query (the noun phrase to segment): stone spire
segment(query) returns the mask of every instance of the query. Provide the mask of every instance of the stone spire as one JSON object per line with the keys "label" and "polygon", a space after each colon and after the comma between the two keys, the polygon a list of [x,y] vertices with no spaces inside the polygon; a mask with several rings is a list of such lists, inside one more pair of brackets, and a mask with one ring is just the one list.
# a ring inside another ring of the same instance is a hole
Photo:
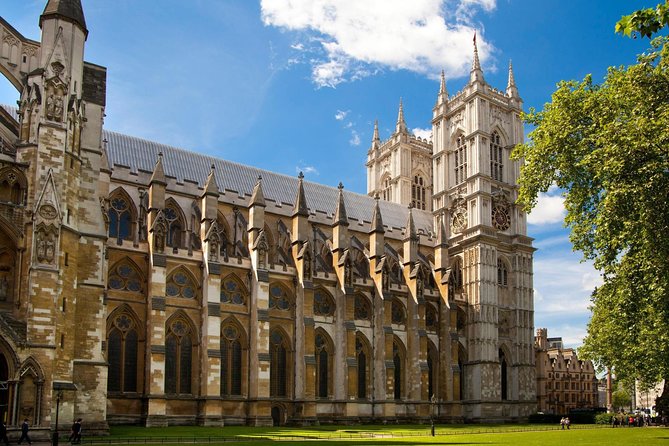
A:
{"label": "stone spire", "polygon": [[418,238],[414,221],[412,213],[413,206],[409,206],[408,216],[406,225],[405,240],[418,240]]}
{"label": "stone spire", "polygon": [[506,91],[507,96],[516,98],[520,96],[519,95],[514,76],[512,64],[511,59],[509,62],[508,82],[507,86]]}
{"label": "stone spire", "polygon": [[84,32],[87,37],[88,32],[86,25],[82,6],[80,0],[48,0],[47,4],[40,18],[39,22],[40,28],[42,25],[42,21],[47,18],[56,17],[69,21],[79,26]]}
{"label": "stone spire", "polygon": [[262,186],[262,177],[259,175],[255,186],[253,190],[250,202],[250,206],[258,206],[265,207],[266,205],[263,191]]}
{"label": "stone spire", "polygon": [[441,221],[439,227],[439,231],[437,239],[437,244],[438,246],[447,247],[448,245],[448,234],[446,224],[446,215],[444,214],[441,219]]}
{"label": "stone spire", "polygon": [[400,99],[398,117],[396,127],[396,133],[408,133],[407,128],[404,117],[403,107],[403,103],[401,97]]}
{"label": "stone spire", "polygon": [[437,105],[440,105],[448,101],[448,92],[446,87],[446,83],[444,70],[442,70],[441,73],[440,83],[440,87],[437,101]]}
{"label": "stone spire", "polygon": [[158,152],[158,158],[155,165],[149,184],[158,183],[163,185],[167,184],[163,166],[163,152]]}
{"label": "stone spire", "polygon": [[370,233],[384,233],[385,231],[382,219],[379,203],[379,196],[377,193],[374,198],[375,198],[375,205],[374,207],[370,225]]}
{"label": "stone spire", "polygon": [[349,224],[348,220],[345,206],[345,202],[343,193],[344,185],[340,182],[338,186],[339,191],[337,204],[333,218],[333,225],[339,225],[348,226]]}
{"label": "stone spire", "polygon": [[298,176],[298,188],[293,211],[292,215],[293,217],[297,215],[309,217],[309,213],[306,200],[303,183],[303,179],[304,177],[303,172],[300,172]]}
{"label": "stone spire", "polygon": [[473,40],[474,51],[473,62],[472,67],[470,73],[470,83],[480,82],[484,82],[483,72],[480,64],[478,51],[476,39],[476,31]]}
{"label": "stone spire", "polygon": [[204,195],[209,195],[218,196],[220,195],[218,186],[216,181],[215,172],[215,166],[213,163],[211,166],[210,172],[207,178],[204,188]]}
{"label": "stone spire", "polygon": [[374,125],[373,137],[372,142],[372,148],[378,148],[380,144],[380,140],[378,126],[378,120],[375,120]]}

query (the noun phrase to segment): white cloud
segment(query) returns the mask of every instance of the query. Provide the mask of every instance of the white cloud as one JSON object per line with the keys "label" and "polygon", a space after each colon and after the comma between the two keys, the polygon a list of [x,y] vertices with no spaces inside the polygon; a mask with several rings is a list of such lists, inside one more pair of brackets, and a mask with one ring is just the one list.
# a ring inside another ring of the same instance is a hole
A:
{"label": "white cloud", "polygon": [[347,109],[347,111],[337,110],[335,117],[336,120],[340,121],[344,120],[349,112]]}
{"label": "white cloud", "polygon": [[[310,62],[312,66],[312,79],[318,87],[334,87],[342,82],[358,79],[374,73],[381,69],[405,69],[436,77],[443,68],[448,79],[465,75],[471,66],[472,52],[472,39],[475,27],[473,17],[479,10],[490,11],[497,5],[495,0],[266,0],[261,0],[261,16],[265,25],[302,33],[307,42],[317,42],[317,46],[300,46],[299,51],[314,51],[314,56]],[[483,63],[489,58],[493,48],[479,31],[477,38],[480,59]]]}
{"label": "white cloud", "polygon": [[548,193],[539,193],[537,204],[528,215],[527,220],[529,224],[537,225],[557,223],[563,221],[566,211],[564,205],[564,199],[558,195],[551,195],[554,191],[549,189]]}
{"label": "white cloud", "polygon": [[351,133],[351,138],[349,141],[350,144],[354,146],[359,146],[361,142],[360,136],[356,130],[352,130]]}
{"label": "white cloud", "polygon": [[416,136],[427,140],[431,140],[432,138],[432,129],[430,128],[423,129],[421,128],[414,128],[413,130],[412,128],[412,133]]}
{"label": "white cloud", "polygon": [[306,175],[311,174],[318,176],[319,175],[319,171],[314,166],[310,166],[306,165],[307,166],[301,166],[299,165],[295,167],[296,172],[301,172]]}

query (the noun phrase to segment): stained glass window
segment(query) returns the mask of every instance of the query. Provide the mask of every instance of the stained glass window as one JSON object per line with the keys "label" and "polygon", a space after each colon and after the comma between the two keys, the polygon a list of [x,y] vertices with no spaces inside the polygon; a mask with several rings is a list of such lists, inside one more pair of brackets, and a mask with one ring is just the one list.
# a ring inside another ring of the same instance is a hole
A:
{"label": "stained glass window", "polygon": [[137,384],[138,336],[135,325],[132,319],[126,314],[121,314],[115,318],[109,331],[107,342],[108,379],[107,384],[109,392],[137,392]]}
{"label": "stained glass window", "polygon": [[193,347],[189,325],[183,320],[177,318],[169,327],[165,347],[165,393],[170,394],[191,394],[193,362],[192,363]]}
{"label": "stained glass window", "polygon": [[171,297],[179,297],[189,299],[194,299],[197,295],[197,286],[191,277],[183,268],[179,268],[168,277],[166,287],[166,296]]}
{"label": "stained glass window", "polygon": [[131,264],[129,260],[124,260],[114,266],[109,272],[108,285],[109,289],[113,290],[135,292],[139,293],[143,291],[143,279],[135,268]]}
{"label": "stained glass window", "polygon": [[238,280],[234,277],[229,277],[224,280],[222,284],[220,296],[220,300],[222,303],[226,303],[238,305],[244,305],[246,302],[245,294],[246,294],[245,290]]}
{"label": "stained glass window", "polygon": [[278,285],[270,285],[270,290],[269,309],[290,310],[291,302],[287,293],[284,288]]}
{"label": "stained glass window", "polygon": [[333,299],[330,294],[321,289],[317,289],[314,293],[314,303],[313,307],[314,315],[321,316],[333,316],[335,309],[335,304]]}

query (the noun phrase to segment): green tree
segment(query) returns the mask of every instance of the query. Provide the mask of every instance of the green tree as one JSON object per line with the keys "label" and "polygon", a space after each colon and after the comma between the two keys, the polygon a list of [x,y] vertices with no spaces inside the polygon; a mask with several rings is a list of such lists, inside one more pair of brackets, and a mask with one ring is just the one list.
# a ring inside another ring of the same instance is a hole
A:
{"label": "green tree", "polygon": [[513,157],[525,160],[520,179],[519,204],[529,211],[536,205],[538,194],[555,184],[562,190],[567,213],[565,219],[573,246],[602,273],[605,283],[592,294],[592,316],[582,352],[600,367],[611,366],[619,378],[629,383],[637,377],[648,384],[669,376],[669,53],[665,38],[656,38],[649,53],[639,56],[637,65],[610,68],[602,84],[596,84],[589,75],[582,81],[562,81],[542,111],[531,110],[524,116],[525,122],[534,126],[527,143],[515,147]]}
{"label": "green tree", "polygon": [[622,17],[615,27],[616,32],[629,36],[635,37],[635,33],[639,33],[643,37],[650,37],[655,34],[663,27],[669,25],[669,0],[666,0],[664,4],[660,3],[656,8],[649,8],[638,10],[631,14]]}
{"label": "green tree", "polygon": [[617,412],[626,408],[631,408],[632,406],[631,401],[632,403],[631,395],[625,388],[620,388],[614,392],[613,391],[612,398],[612,403],[613,409]]}

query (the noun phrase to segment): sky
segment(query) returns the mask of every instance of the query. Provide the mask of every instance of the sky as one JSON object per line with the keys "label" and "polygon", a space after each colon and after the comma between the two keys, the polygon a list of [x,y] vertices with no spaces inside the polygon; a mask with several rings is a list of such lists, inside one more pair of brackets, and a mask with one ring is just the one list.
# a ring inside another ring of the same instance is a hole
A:
{"label": "sky", "polygon": [[[348,190],[366,194],[366,171],[364,165],[372,137],[374,119],[378,121],[382,141],[393,132],[401,97],[408,127],[419,136],[430,137],[431,113],[437,96],[440,71],[444,70],[450,95],[460,91],[467,81],[473,53],[472,40],[475,31],[486,82],[498,89],[506,88],[509,60],[513,61],[514,76],[526,110],[543,108],[560,80],[581,79],[589,73],[600,83],[609,66],[629,65],[649,46],[647,39],[630,39],[614,34],[615,21],[637,9],[654,6],[659,1],[605,0],[305,0],[82,0],[89,33],[84,54],[87,61],[107,67],[106,129],[124,133],[290,175],[303,171],[307,180],[334,186],[341,181]],[[550,337],[561,336],[569,348],[581,345],[589,318],[590,293],[601,281],[599,274],[572,249],[563,223],[564,211],[559,189],[540,197],[538,206],[528,217],[530,237],[534,237],[535,328],[546,327]],[[39,40],[38,18],[47,0],[2,0],[0,15],[26,37]],[[0,75],[0,104],[15,104],[19,93]]]}

